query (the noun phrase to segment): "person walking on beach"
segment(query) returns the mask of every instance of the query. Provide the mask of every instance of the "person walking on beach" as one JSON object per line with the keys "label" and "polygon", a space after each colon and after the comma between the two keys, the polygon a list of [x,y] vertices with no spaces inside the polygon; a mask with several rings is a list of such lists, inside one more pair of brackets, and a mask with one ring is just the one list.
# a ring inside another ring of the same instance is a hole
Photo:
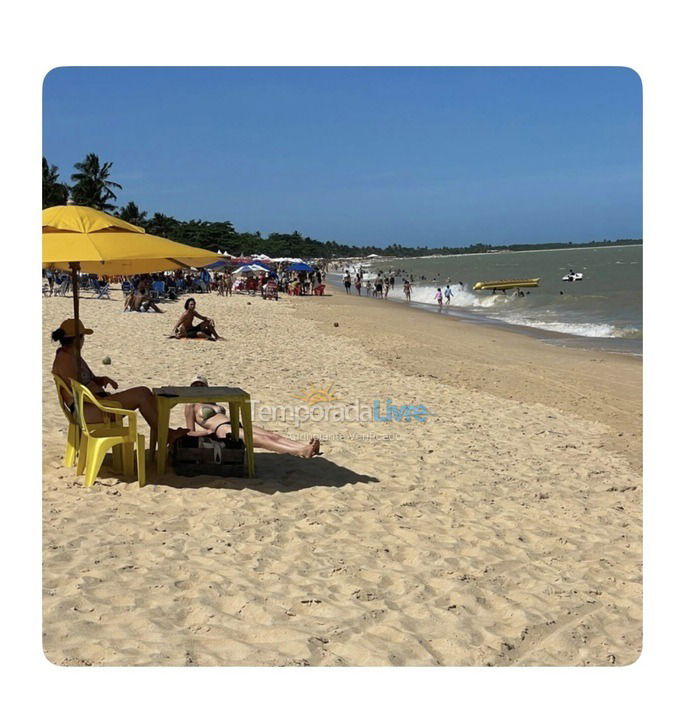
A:
{"label": "person walking on beach", "polygon": [[444,293],[445,300],[445,304],[449,306],[451,298],[453,296],[453,292],[451,289],[449,284],[447,284]]}
{"label": "person walking on beach", "polygon": [[390,278],[386,276],[384,280],[384,299],[388,299],[387,298],[390,288]]}
{"label": "person walking on beach", "polygon": [[356,276],[355,283],[355,287],[359,296],[361,295],[362,281],[361,275],[357,274]]}
{"label": "person walking on beach", "polygon": [[405,296],[406,301],[410,301],[411,299],[411,289],[412,287],[409,281],[405,279],[404,284],[404,288],[403,288]]}
{"label": "person walking on beach", "polygon": [[345,274],[344,277],[344,285],[346,294],[350,294],[351,282],[351,277],[348,270]]}
{"label": "person walking on beach", "polygon": [[375,280],[374,291],[373,296],[382,298],[383,284],[382,279],[379,274]]}
{"label": "person walking on beach", "polygon": [[443,296],[442,292],[440,288],[438,288],[436,293],[435,298],[437,301],[440,310],[442,309],[443,303]]}
{"label": "person walking on beach", "polygon": [[366,286],[366,293],[367,297],[370,296],[372,288],[371,282],[370,279],[367,279]]}

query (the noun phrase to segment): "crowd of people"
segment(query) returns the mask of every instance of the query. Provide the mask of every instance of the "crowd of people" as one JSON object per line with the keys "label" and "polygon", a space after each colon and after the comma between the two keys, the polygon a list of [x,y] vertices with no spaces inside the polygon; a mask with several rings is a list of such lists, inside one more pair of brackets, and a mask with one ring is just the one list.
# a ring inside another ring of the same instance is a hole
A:
{"label": "crowd of people", "polygon": [[[357,295],[361,296],[363,288],[367,297],[387,299],[390,292],[394,287],[399,274],[392,270],[386,272],[381,270],[377,272],[375,279],[368,278],[364,281],[364,273],[361,267],[354,272],[354,279],[349,270],[345,270],[343,277],[343,284],[347,294],[352,294],[351,288],[353,284]],[[406,300],[410,302],[413,283],[413,274],[410,278],[404,277],[400,278],[403,284],[403,290]]]}
{"label": "crowd of people", "polygon": [[[370,273],[364,271],[363,265],[353,268],[344,268],[342,279],[346,294],[354,294],[352,287],[360,297],[363,289],[367,297],[386,299],[397,283],[401,282],[404,296],[407,302],[411,301],[414,284],[414,274],[401,269],[377,270],[374,280],[369,277]],[[447,278],[447,283],[443,288],[438,286],[433,299],[441,309],[443,305],[450,305],[455,293],[450,284],[451,279]],[[433,283],[440,283],[440,274],[436,277],[431,278]],[[460,291],[464,288],[464,283],[458,280],[457,284]],[[420,275],[417,280],[428,281],[425,275]]]}
{"label": "crowd of people", "polygon": [[[230,296],[234,293],[260,295],[266,299],[278,299],[279,292],[294,295],[322,295],[326,281],[326,268],[324,263],[309,270],[289,270],[284,262],[248,272],[235,271],[229,267],[213,271],[206,269],[187,271],[180,270],[132,276],[101,276],[80,274],[80,290],[94,290],[120,284],[124,297],[124,311],[149,311],[162,312],[156,302],[159,298],[174,300],[187,293],[202,293],[215,292],[223,296]],[[47,268],[42,271],[44,296],[65,295],[71,290],[71,273]]]}

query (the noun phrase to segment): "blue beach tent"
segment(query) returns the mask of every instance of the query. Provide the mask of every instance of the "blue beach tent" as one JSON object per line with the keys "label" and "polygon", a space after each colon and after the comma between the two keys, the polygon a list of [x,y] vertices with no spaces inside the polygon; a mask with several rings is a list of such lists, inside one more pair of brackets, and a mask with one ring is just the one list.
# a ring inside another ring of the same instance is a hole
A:
{"label": "blue beach tent", "polygon": [[302,272],[314,272],[315,268],[306,263],[302,262],[300,263],[294,263],[287,267],[287,271]]}

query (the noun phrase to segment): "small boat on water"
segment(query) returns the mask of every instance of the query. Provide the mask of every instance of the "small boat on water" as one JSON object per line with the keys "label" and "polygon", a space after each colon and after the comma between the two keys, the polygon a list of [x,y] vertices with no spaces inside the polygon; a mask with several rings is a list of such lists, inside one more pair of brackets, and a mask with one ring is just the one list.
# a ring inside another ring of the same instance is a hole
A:
{"label": "small boat on water", "polygon": [[504,292],[508,289],[538,287],[541,278],[516,279],[491,281],[482,281],[476,282],[473,286],[473,290],[491,290],[496,291],[500,290]]}
{"label": "small boat on water", "polygon": [[563,282],[574,282],[583,280],[583,273],[580,273],[571,271],[561,278]]}

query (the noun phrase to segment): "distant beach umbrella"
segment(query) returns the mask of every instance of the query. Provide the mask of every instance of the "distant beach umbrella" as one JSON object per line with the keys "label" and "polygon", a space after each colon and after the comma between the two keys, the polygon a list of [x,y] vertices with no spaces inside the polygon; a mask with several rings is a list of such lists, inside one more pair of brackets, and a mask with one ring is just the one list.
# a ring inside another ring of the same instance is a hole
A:
{"label": "distant beach umbrella", "polygon": [[239,273],[244,272],[265,272],[269,269],[257,264],[245,264],[236,268],[235,271]]}

